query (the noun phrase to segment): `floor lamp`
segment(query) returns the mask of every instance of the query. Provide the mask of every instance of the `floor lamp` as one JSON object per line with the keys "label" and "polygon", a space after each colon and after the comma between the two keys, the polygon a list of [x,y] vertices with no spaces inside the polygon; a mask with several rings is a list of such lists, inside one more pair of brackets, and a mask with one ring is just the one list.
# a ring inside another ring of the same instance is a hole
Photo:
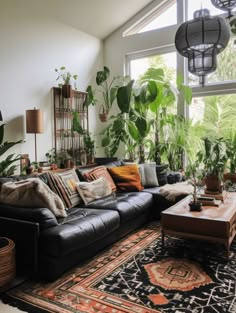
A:
{"label": "floor lamp", "polygon": [[35,141],[35,162],[37,162],[37,147],[36,134],[41,133],[43,133],[43,112],[34,108],[33,110],[26,110],[26,132],[29,133],[34,133]]}

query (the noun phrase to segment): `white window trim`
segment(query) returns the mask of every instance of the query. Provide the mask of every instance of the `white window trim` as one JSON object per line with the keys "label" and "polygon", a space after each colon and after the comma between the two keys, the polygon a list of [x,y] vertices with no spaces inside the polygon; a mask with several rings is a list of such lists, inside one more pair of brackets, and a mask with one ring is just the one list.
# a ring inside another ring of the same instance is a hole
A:
{"label": "white window trim", "polygon": [[136,34],[141,30],[148,24],[150,23],[163,12],[173,4],[178,2],[178,0],[164,0],[162,1],[150,11],[146,14],[134,24],[126,30],[123,33],[123,37],[124,37]]}
{"label": "white window trim", "polygon": [[[201,97],[215,95],[232,94],[236,93],[236,79],[235,81],[231,81],[210,83],[204,87],[196,86],[191,86],[193,94],[193,97]],[[125,55],[124,66],[124,71],[126,75],[130,75],[130,62],[136,59],[148,57],[154,55],[163,54],[172,52],[176,52],[174,43],[169,45],[165,46],[158,47],[154,49],[150,49],[138,52],[131,53]],[[177,20],[178,24],[180,24],[187,20],[188,14],[188,5],[187,0],[177,0]],[[177,75],[181,75],[184,76],[186,82],[188,70],[187,65],[187,59],[181,56],[177,52],[177,67],[176,71]],[[184,104],[183,99],[179,99],[177,109],[178,114],[183,115],[188,118],[189,112],[188,106]],[[132,30],[133,34],[138,32],[136,27],[139,22],[147,18],[147,16],[154,16],[148,13],[140,20],[126,31]],[[164,6],[168,1],[163,1],[150,12],[153,14],[162,6]],[[225,17],[227,13],[223,13],[219,16]]]}

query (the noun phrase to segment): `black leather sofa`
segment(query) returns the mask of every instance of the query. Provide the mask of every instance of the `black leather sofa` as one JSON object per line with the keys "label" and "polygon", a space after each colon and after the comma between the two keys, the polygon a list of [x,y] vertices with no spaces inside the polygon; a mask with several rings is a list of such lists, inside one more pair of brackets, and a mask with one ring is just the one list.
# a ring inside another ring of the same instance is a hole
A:
{"label": "black leather sofa", "polygon": [[48,280],[54,280],[60,276],[67,270],[81,261],[95,255],[99,251],[137,228],[153,218],[159,218],[161,211],[173,204],[163,199],[159,194],[159,187],[145,189],[141,192],[117,193],[108,197],[94,201],[85,206],[76,207],[69,210],[66,218],[57,219],[51,211],[46,208],[26,208],[9,206],[0,203],[0,236],[12,238],[16,244],[17,269],[19,273],[26,272],[35,275],[41,279]]}

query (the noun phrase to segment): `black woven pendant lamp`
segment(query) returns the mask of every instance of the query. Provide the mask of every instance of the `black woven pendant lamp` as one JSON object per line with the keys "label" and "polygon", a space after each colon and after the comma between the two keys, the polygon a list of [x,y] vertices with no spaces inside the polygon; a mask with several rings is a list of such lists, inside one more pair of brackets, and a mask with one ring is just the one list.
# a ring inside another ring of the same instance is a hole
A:
{"label": "black woven pendant lamp", "polygon": [[194,12],[194,19],[183,23],[178,29],[175,36],[175,45],[177,50],[180,54],[188,59],[188,70],[193,74],[198,76],[200,85],[205,86],[205,76],[210,73],[215,71],[217,66],[217,55],[224,50],[229,41],[230,35],[230,31],[224,19],[217,16],[211,17],[208,9],[201,9],[201,10]]}
{"label": "black woven pendant lamp", "polygon": [[228,18],[230,18],[234,15],[232,15],[232,11],[236,6],[236,0],[211,0],[212,4],[217,8],[228,12]]}

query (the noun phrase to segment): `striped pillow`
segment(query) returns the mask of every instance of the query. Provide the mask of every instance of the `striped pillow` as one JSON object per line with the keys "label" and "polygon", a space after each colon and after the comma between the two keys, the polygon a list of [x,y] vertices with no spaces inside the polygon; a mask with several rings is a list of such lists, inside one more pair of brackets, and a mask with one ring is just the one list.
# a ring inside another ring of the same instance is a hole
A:
{"label": "striped pillow", "polygon": [[109,183],[113,192],[116,191],[116,186],[111,176],[107,170],[105,166],[99,166],[91,170],[84,173],[83,175],[87,181],[93,181],[101,177],[104,177]]}
{"label": "striped pillow", "polygon": [[73,207],[81,203],[82,201],[81,197],[79,195],[76,187],[79,180],[76,174],[74,169],[72,169],[67,171],[59,173],[54,173],[48,172],[48,176],[49,184],[50,188],[56,193],[58,194],[63,201],[66,207],[69,208]]}

